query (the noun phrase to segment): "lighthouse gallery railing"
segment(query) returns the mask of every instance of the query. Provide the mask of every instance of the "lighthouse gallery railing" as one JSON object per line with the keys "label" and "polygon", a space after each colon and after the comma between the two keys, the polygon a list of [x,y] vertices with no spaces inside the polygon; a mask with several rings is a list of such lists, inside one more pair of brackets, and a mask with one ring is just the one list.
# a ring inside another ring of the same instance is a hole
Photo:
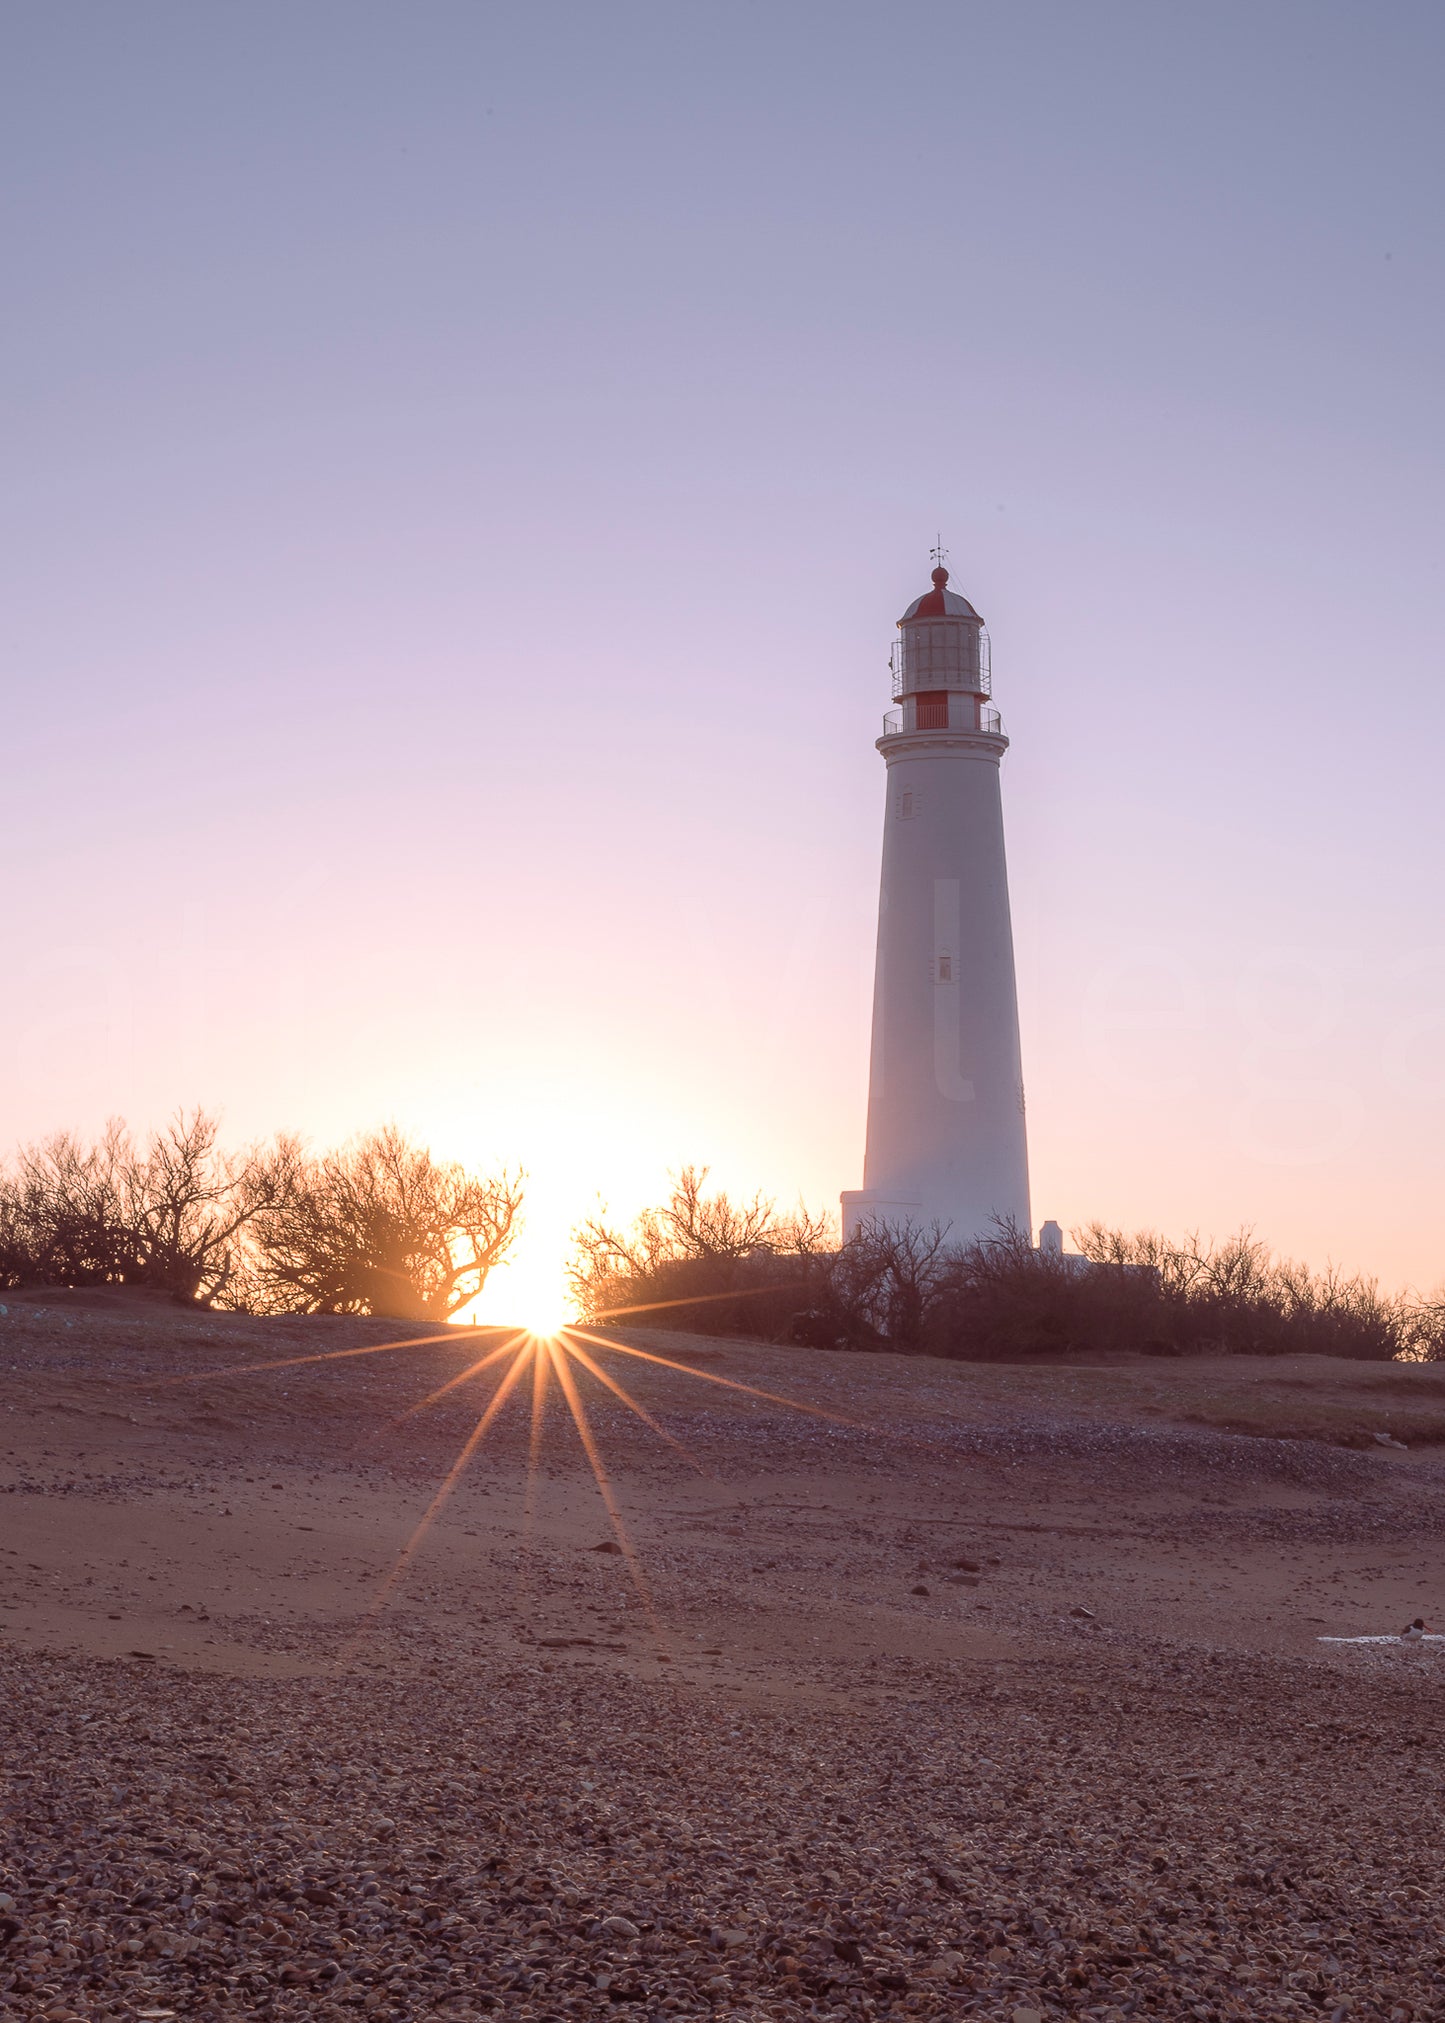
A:
{"label": "lighthouse gallery railing", "polygon": [[997,708],[978,704],[970,694],[950,696],[938,702],[916,702],[911,699],[900,707],[887,712],[883,719],[883,736],[891,736],[919,731],[940,730],[981,731],[990,735],[1003,735],[1001,714]]}

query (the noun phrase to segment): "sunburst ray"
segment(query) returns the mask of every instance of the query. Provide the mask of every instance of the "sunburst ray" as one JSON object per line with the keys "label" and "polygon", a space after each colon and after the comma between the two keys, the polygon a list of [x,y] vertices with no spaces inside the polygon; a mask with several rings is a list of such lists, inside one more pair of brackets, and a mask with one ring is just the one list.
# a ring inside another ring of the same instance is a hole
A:
{"label": "sunburst ray", "polygon": [[525,1370],[529,1356],[537,1353],[538,1345],[529,1337],[517,1351],[512,1363],[467,1438],[427,1508],[380,1587],[365,1617],[339,1656],[338,1664],[345,1662],[378,1617],[471,1460],[501,1408]]}
{"label": "sunburst ray", "polygon": [[913,1429],[900,1430],[810,1404],[804,1401],[702,1370],[688,1364],[596,1335],[583,1328],[574,1327],[571,1332],[597,1344],[728,1389],[733,1389],[771,1403],[780,1404],[804,1414],[910,1448],[952,1457],[957,1451],[946,1442]]}
{"label": "sunburst ray", "polygon": [[807,1281],[799,1280],[765,1287],[735,1289],[728,1291],[687,1296],[678,1296],[668,1299],[597,1311],[589,1316],[595,1322],[605,1322],[657,1311],[773,1295],[782,1292],[807,1290]]}
{"label": "sunburst ray", "polygon": [[532,1363],[533,1377],[530,1417],[526,1487],[524,1499],[524,1522],[529,1538],[534,1514],[536,1489],[540,1468],[542,1442],[548,1398],[549,1377],[551,1370],[551,1355],[543,1354],[539,1346]]}
{"label": "sunburst ray", "polygon": [[412,1417],[418,1414],[479,1374],[527,1339],[527,1330],[518,1330],[500,1345],[448,1379],[424,1398],[414,1402],[394,1418],[387,1422],[365,1445],[380,1439]]}
{"label": "sunburst ray", "polygon": [[463,1336],[494,1331],[480,1328],[449,1328],[441,1332],[417,1337],[258,1362],[186,1372],[169,1378],[139,1378],[135,1380],[156,1388],[188,1383],[209,1382],[224,1378],[262,1373],[416,1347],[453,1344]]}
{"label": "sunburst ray", "polygon": [[569,1364],[565,1345],[554,1339],[545,1344],[560,1388],[573,1420],[632,1580],[647,1611],[657,1637],[661,1642],[661,1630],[647,1576],[628,1534],[615,1494]]}
{"label": "sunburst ray", "polygon": [[666,1443],[670,1446],[702,1477],[710,1474],[682,1442],[666,1430],[653,1414],[632,1397],[622,1385],[579,1345],[576,1338],[580,1331],[575,1329],[565,1329],[560,1338],[567,1354],[585,1368]]}
{"label": "sunburst ray", "polygon": [[532,1361],[532,1379],[526,1476],[523,1501],[523,1547],[515,1563],[513,1584],[516,1601],[530,1608],[532,1599],[533,1547],[545,1423],[549,1400],[552,1365],[545,1337],[537,1336]]}
{"label": "sunburst ray", "polygon": [[570,1331],[603,1348],[646,1361],[761,1400],[782,1405],[817,1418],[857,1430],[872,1431],[867,1422],[737,1380],[729,1379],[664,1356],[612,1341],[579,1327]]}
{"label": "sunburst ray", "polygon": [[[531,1376],[523,1534],[530,1545],[540,1489],[547,1414],[553,1383],[561,1393],[633,1585],[660,1644],[664,1638],[646,1569],[630,1535],[577,1379],[577,1369],[585,1372],[703,1476],[710,1472],[584,1343],[597,1351],[624,1356],[850,1430],[877,1433],[887,1430],[850,1415],[595,1333],[588,1327],[569,1323],[552,1336],[516,1330],[388,1421],[372,1439],[378,1439],[501,1363],[501,1376],[364,1614],[334,1662],[343,1666],[380,1617],[504,1406],[530,1368]],[[391,1352],[457,1345],[469,1337],[494,1336],[503,1330],[474,1326],[452,1328],[355,1347],[264,1360],[149,1382],[187,1383],[266,1373]],[[616,1316],[737,1296],[723,1294],[615,1311]]]}

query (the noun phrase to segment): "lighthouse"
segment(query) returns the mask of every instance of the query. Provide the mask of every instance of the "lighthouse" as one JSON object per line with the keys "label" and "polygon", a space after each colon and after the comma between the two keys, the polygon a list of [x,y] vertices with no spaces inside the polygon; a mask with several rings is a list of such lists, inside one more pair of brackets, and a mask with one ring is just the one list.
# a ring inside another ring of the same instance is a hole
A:
{"label": "lighthouse", "polygon": [[1015,974],[1005,857],[1000,769],[1009,742],[991,700],[991,649],[982,619],[970,603],[952,589],[940,555],[930,590],[910,604],[900,620],[891,660],[893,702],[876,745],[886,766],[886,798],[863,1188],[842,1194],[844,1238],[869,1224],[939,1226],[956,1246],[989,1234],[1000,1219],[1031,1231],[1026,1138]]}

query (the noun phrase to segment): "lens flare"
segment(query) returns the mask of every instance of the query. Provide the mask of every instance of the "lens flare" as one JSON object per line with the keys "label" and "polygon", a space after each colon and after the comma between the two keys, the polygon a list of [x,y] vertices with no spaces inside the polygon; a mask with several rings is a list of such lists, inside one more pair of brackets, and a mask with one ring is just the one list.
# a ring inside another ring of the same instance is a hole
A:
{"label": "lens flare", "polygon": [[528,1415],[524,1535],[531,1540],[552,1394],[559,1395],[589,1468],[627,1571],[660,1642],[662,1633],[646,1571],[631,1536],[579,1383],[586,1379],[620,1404],[702,1476],[710,1473],[606,1365],[603,1358],[626,1357],[838,1426],[873,1431],[864,1421],[628,1344],[562,1318],[558,1307],[539,1300],[531,1326],[509,1330],[462,1325],[360,1347],[261,1360],[217,1370],[189,1372],[171,1382],[203,1382],[401,1351],[455,1347],[468,1337],[482,1352],[384,1423],[362,1444],[370,1449],[411,1420],[476,1383],[492,1383],[491,1392],[456,1455],[336,1661],[343,1665],[376,1625],[437,1520],[515,1391],[522,1391]]}

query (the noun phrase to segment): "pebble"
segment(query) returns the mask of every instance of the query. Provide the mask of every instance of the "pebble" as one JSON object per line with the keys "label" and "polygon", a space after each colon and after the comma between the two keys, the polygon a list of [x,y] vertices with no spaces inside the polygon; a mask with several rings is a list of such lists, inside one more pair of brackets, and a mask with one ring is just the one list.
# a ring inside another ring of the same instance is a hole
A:
{"label": "pebble", "polygon": [[[1119,2023],[1125,2018],[1206,2023],[1420,2023],[1445,2016],[1445,1867],[1421,1785],[1445,1749],[1441,1680],[1432,1664],[1366,1653],[1355,1669],[1123,1634],[1114,1604],[1088,1633],[1052,1621],[1046,1658],[937,1662],[913,1648],[870,1668],[866,1698],[846,1649],[752,1677],[736,1699],[684,1668],[544,1669],[536,1650],[459,1650],[403,1602],[372,1669],[333,1669],[335,1640],[317,1635],[312,1676],[251,1677],[0,1645],[0,1893],[1,2023],[588,2023],[605,2015],[645,2023],[943,2023]],[[1312,1444],[1066,1424],[1043,1414],[940,1434],[955,1456],[1065,1453],[1143,1490],[1168,1483],[1185,1459],[1220,1482],[1271,1477],[1336,1499],[1305,1508],[1199,1510],[1194,1528],[1281,1541],[1398,1520],[1378,1499],[1413,1470]],[[718,1417],[714,1452],[746,1460],[767,1439],[770,1465],[872,1453],[861,1432]],[[146,1490],[139,1476],[82,1492],[135,1502]],[[69,1487],[17,1474],[14,1495],[68,1495]],[[1413,1508],[1433,1539],[1441,1527],[1417,1488]]]}
{"label": "pebble", "polygon": [[910,1666],[906,1698],[820,1720],[786,1703],[756,1705],[740,1729],[718,1723],[707,1692],[679,1684],[497,1663],[457,1671],[440,1646],[408,1676],[247,1680],[0,1649],[0,1758],[10,1767],[0,1872],[17,1930],[0,1953],[2,2023],[120,2023],[172,2011],[186,2023],[543,2022],[615,2014],[793,2023],[802,2018],[1117,2019],[1127,2013],[1241,2023],[1342,2013],[1357,2023],[1445,2015],[1444,1859],[1430,1834],[1398,1832],[1418,1801],[1418,1766],[1445,1746],[1445,1720],[1424,1674],[1375,1679],[1255,1660],[1164,1650],[1119,1661],[1087,1648],[1010,1678],[1002,1701],[944,1667]]}

